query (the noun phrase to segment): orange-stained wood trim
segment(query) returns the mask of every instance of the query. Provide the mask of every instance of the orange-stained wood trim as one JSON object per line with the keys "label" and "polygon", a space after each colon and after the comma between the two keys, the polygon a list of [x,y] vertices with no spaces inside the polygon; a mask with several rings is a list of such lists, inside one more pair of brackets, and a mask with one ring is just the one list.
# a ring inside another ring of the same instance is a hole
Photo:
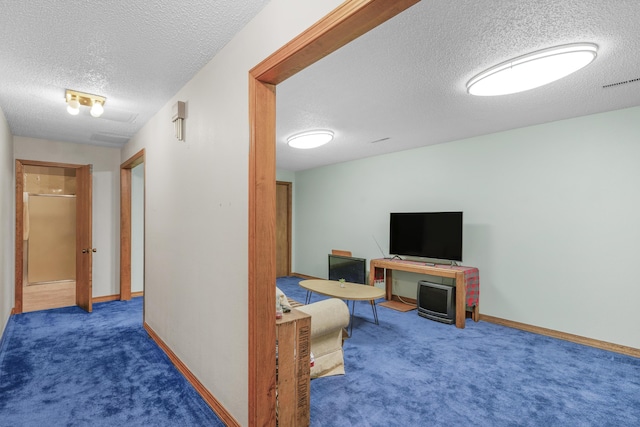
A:
{"label": "orange-stained wood trim", "polygon": [[240,427],[239,423],[213,395],[206,388],[188,368],[163,341],[148,324],[144,321],[143,326],[151,338],[165,353],[174,365],[196,390],[217,415],[224,423],[228,427]]}
{"label": "orange-stained wood trim", "polygon": [[311,27],[268,57],[250,71],[252,76],[264,83],[278,84],[310,65],[319,60],[420,1],[421,0],[352,0],[345,2]]}
{"label": "orange-stained wood trim", "polygon": [[22,313],[23,309],[23,279],[24,271],[23,266],[24,261],[23,257],[24,251],[23,235],[24,231],[23,212],[23,194],[24,190],[23,167],[22,161],[16,159],[15,164],[15,184],[16,188],[15,201],[16,208],[15,217],[15,279],[14,306],[14,313]]}
{"label": "orange-stained wood trim", "polygon": [[[121,298],[119,294],[115,294],[117,295],[110,295],[98,297],[94,297],[92,300],[93,303],[97,303],[108,302],[114,301],[121,300]],[[144,297],[144,293],[145,292],[142,291],[138,292],[133,292],[131,295],[132,298],[140,297]]]}
{"label": "orange-stained wood trim", "polygon": [[249,347],[248,422],[250,426],[275,426],[275,367],[275,325],[273,311],[275,296],[275,118],[276,103],[275,86],[308,66],[413,5],[420,0],[349,0],[253,68],[249,74],[249,109],[250,139],[249,161],[248,288]]}
{"label": "orange-stained wood trim", "polygon": [[143,148],[121,164],[121,168],[123,168],[132,169],[141,164],[145,161],[145,149]]}
{"label": "orange-stained wood trim", "polygon": [[92,298],[91,300],[94,304],[98,302],[104,302],[117,301],[120,299],[120,295],[104,295],[104,296]]}
{"label": "orange-stained wood trim", "polygon": [[313,280],[319,280],[323,279],[323,278],[312,276],[307,275],[299,273],[293,272],[292,271],[291,275],[302,279]]}
{"label": "orange-stained wood trim", "polygon": [[120,300],[130,300],[132,296],[131,291],[131,177],[132,169],[141,164],[145,161],[145,150],[142,149],[120,165],[120,171]]}
{"label": "orange-stained wood trim", "polygon": [[130,168],[121,168],[120,171],[120,300],[129,300],[131,297],[131,222],[131,177],[132,173]]}
{"label": "orange-stained wood trim", "polygon": [[580,344],[633,357],[640,358],[640,349],[621,345],[567,333],[545,328],[522,323],[492,316],[480,314],[480,320],[533,333]]}
{"label": "orange-stained wood trim", "polygon": [[108,296],[104,296],[96,297],[92,298],[92,303],[99,303],[115,301],[120,299],[120,295],[106,295]]}
{"label": "orange-stained wood trim", "polygon": [[275,342],[276,338],[274,309],[275,305],[275,271],[276,267],[275,238],[276,219],[275,140],[275,87],[250,78],[250,114],[254,119],[251,123],[251,131],[260,141],[252,139],[250,147],[250,171],[249,208],[249,286],[248,290],[249,348],[249,365],[248,369],[249,391],[249,426],[274,426],[276,421]]}
{"label": "orange-stained wood trim", "polygon": [[48,167],[63,168],[74,169],[78,169],[83,167],[86,165],[72,164],[62,163],[42,161],[19,159],[15,161],[20,161],[24,165],[35,166]]}
{"label": "orange-stained wood trim", "polygon": [[92,271],[93,261],[92,224],[92,176],[91,165],[86,165],[76,169],[76,267],[75,296],[76,304],[88,312],[92,312]]}

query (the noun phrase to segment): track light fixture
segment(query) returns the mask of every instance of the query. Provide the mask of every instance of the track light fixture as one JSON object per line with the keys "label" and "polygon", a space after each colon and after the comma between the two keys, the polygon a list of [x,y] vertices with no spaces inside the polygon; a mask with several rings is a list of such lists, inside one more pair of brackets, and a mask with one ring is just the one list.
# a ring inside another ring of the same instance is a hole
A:
{"label": "track light fixture", "polygon": [[91,116],[96,117],[100,117],[104,111],[104,103],[106,102],[106,98],[101,96],[89,94],[67,89],[65,93],[65,97],[67,104],[67,111],[72,115],[78,115],[80,110],[81,105],[89,107]]}

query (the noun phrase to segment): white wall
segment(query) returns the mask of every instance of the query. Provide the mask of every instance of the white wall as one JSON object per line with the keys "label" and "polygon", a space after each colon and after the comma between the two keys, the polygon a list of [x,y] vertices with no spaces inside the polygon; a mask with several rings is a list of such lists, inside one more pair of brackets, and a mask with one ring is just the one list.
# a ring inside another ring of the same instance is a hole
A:
{"label": "white wall", "polygon": [[33,160],[75,164],[93,164],[93,185],[92,192],[93,201],[92,208],[93,220],[92,229],[93,247],[98,250],[93,255],[93,297],[116,295],[120,293],[119,286],[119,187],[120,149],[114,148],[21,137],[14,137],[14,153],[15,159]]}
{"label": "white wall", "polygon": [[[640,106],[463,140],[296,173],[295,183],[296,225],[293,233],[297,256],[293,271],[326,278],[326,254],[333,248],[349,249],[357,256],[369,259],[381,256],[372,236],[388,251],[388,223],[390,211],[464,211],[463,264],[479,267],[481,288],[480,311],[484,314],[628,346],[640,348],[636,310],[640,295],[635,267],[640,256],[640,196],[639,138],[640,132]],[[416,276],[406,276],[399,285],[407,296],[415,296]]]}
{"label": "white wall", "polygon": [[12,136],[3,112],[0,109],[0,237],[0,338],[2,337],[13,306],[15,297],[14,270],[14,235],[15,231],[14,210],[15,189],[14,184],[14,165]]}
{"label": "white wall", "polygon": [[144,164],[139,164],[131,170],[131,292],[142,292],[144,289]]}
{"label": "white wall", "polygon": [[[145,288],[145,321],[190,369],[203,384],[243,426],[248,419],[248,311],[248,160],[249,152],[248,71],[341,3],[336,0],[317,0],[301,2],[293,0],[274,0],[154,116],[123,150],[121,162],[145,147],[146,187]],[[175,139],[171,115],[172,105],[178,100],[186,102],[185,141]]]}

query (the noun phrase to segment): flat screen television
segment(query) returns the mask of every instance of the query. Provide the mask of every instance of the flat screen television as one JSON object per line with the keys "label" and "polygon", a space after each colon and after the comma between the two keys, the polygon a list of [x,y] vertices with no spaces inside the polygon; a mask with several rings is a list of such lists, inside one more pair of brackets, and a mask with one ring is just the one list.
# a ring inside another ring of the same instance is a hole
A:
{"label": "flat screen television", "polygon": [[453,286],[433,283],[422,280],[418,282],[417,293],[417,310],[419,315],[426,318],[444,323],[450,324],[454,323],[456,314],[455,295],[456,288]]}
{"label": "flat screen television", "polygon": [[462,261],[462,248],[463,212],[403,212],[403,213],[390,213],[390,226],[389,255],[412,256],[453,261]]}
{"label": "flat screen television", "polygon": [[328,280],[338,280],[343,279],[347,282],[359,284],[367,284],[366,263],[366,259],[353,257],[328,254]]}

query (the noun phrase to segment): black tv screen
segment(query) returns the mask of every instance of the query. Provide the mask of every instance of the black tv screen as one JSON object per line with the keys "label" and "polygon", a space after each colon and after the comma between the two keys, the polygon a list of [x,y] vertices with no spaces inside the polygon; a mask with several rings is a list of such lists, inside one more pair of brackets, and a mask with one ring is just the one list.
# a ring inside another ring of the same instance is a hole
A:
{"label": "black tv screen", "polygon": [[338,280],[343,279],[347,282],[359,284],[367,284],[366,265],[366,259],[328,254],[328,280]]}
{"label": "black tv screen", "polygon": [[462,261],[462,225],[463,216],[462,212],[407,212],[403,213],[390,213],[390,240],[389,255],[411,256],[454,261]]}

